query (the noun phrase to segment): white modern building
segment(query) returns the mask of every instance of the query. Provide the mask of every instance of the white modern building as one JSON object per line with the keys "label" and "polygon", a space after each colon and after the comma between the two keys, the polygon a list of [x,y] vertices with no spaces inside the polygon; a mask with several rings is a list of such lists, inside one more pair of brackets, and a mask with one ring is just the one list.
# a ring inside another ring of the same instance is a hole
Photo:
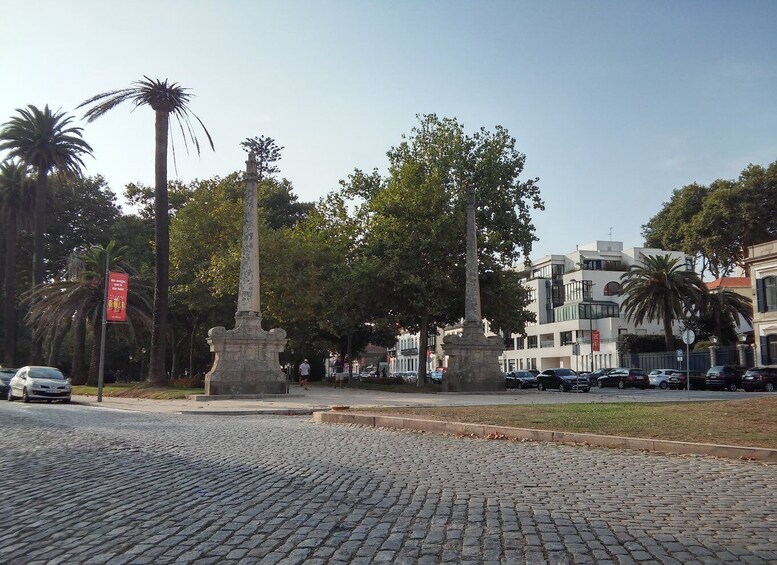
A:
{"label": "white modern building", "polygon": [[[513,334],[505,339],[505,350],[500,360],[504,371],[564,367],[584,371],[619,365],[616,346],[618,336],[623,333],[644,334],[664,334],[660,323],[644,323],[637,327],[621,315],[620,278],[629,266],[641,262],[642,257],[668,254],[679,259],[692,270],[691,258],[681,252],[637,247],[624,250],[622,241],[596,241],[585,245],[579,245],[575,251],[564,255],[550,255],[533,262],[532,266],[522,272],[532,299],[529,308],[536,316],[536,322],[527,326],[525,337]],[[675,326],[675,333],[679,333],[679,327]]]}

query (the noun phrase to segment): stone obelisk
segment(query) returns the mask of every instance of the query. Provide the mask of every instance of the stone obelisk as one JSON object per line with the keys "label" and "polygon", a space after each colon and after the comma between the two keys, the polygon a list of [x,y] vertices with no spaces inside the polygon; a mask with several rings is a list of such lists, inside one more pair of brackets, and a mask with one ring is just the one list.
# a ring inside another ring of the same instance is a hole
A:
{"label": "stone obelisk", "polygon": [[226,330],[223,326],[209,329],[207,342],[215,356],[212,368],[205,376],[205,396],[228,396],[233,397],[288,393],[286,378],[280,366],[279,355],[283,350],[287,341],[284,329],[263,330],[261,326],[258,221],[256,190],[258,178],[256,155],[252,151],[248,157],[246,173],[246,185],[239,288],[234,330]]}
{"label": "stone obelisk", "polygon": [[507,383],[499,365],[498,358],[503,352],[503,340],[499,337],[487,337],[484,331],[481,310],[478,269],[477,242],[477,235],[475,219],[475,194],[474,185],[470,184],[467,193],[467,212],[465,302],[465,314],[462,335],[447,335],[443,341],[443,349],[448,358],[448,368],[443,378],[443,392],[468,392],[505,390]]}

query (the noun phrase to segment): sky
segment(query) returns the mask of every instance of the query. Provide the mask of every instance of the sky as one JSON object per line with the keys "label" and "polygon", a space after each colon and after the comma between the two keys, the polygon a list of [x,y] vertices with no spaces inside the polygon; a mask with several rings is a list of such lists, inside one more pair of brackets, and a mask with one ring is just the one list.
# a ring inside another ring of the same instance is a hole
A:
{"label": "sky", "polygon": [[527,158],[522,178],[538,178],[546,209],[533,214],[538,238],[531,257],[572,252],[577,244],[612,239],[631,247],[643,245],[642,227],[682,185],[734,178],[750,163],[766,165],[777,160],[777,1],[523,1],[388,1],[138,0],[120,3],[86,0],[0,0],[0,69],[0,123],[26,105],[48,106],[76,115],[95,156],[86,160],[86,175],[102,174],[118,196],[129,182],[153,185],[153,111],[123,104],[89,125],[77,105],[95,94],[127,87],[144,76],[170,80],[192,90],[191,109],[202,119],[214,139],[215,149],[187,154],[179,135],[168,175],[186,182],[245,169],[241,140],[265,134],[284,147],[279,167],[301,201],[317,201],[355,169],[387,171],[386,152],[418,123],[416,115],[430,113],[458,119],[468,131],[505,126]]}

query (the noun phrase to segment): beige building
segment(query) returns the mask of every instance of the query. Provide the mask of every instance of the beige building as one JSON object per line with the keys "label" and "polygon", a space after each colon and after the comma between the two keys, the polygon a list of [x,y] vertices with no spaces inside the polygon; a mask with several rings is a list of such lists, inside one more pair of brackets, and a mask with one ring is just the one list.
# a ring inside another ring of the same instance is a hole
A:
{"label": "beige building", "polygon": [[754,312],[754,319],[753,323],[754,331],[755,361],[757,365],[777,366],[777,240],[749,247],[749,257],[746,261],[750,271],[752,287],[755,291]]}

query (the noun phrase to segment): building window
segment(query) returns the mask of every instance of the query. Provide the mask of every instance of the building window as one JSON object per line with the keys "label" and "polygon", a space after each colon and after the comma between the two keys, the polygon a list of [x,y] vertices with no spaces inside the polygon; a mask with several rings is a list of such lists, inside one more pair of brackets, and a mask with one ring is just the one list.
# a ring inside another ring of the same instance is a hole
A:
{"label": "building window", "polygon": [[519,350],[523,350],[525,347],[525,341],[523,337],[519,335],[516,339],[516,349]]}
{"label": "building window", "polygon": [[620,294],[621,286],[618,282],[612,281],[605,285],[603,293],[606,296],[616,296]]}
{"label": "building window", "polygon": [[573,332],[571,331],[565,331],[567,332],[562,332],[560,333],[560,337],[561,345],[569,345],[573,343],[574,341],[573,336]]}
{"label": "building window", "polygon": [[766,311],[777,311],[777,277],[771,276],[764,279],[765,301]]}
{"label": "building window", "polygon": [[528,336],[527,341],[527,348],[530,349],[536,349],[538,346],[538,337],[536,336]]}
{"label": "building window", "polygon": [[540,337],[540,348],[550,348],[555,346],[554,334],[542,334]]}

